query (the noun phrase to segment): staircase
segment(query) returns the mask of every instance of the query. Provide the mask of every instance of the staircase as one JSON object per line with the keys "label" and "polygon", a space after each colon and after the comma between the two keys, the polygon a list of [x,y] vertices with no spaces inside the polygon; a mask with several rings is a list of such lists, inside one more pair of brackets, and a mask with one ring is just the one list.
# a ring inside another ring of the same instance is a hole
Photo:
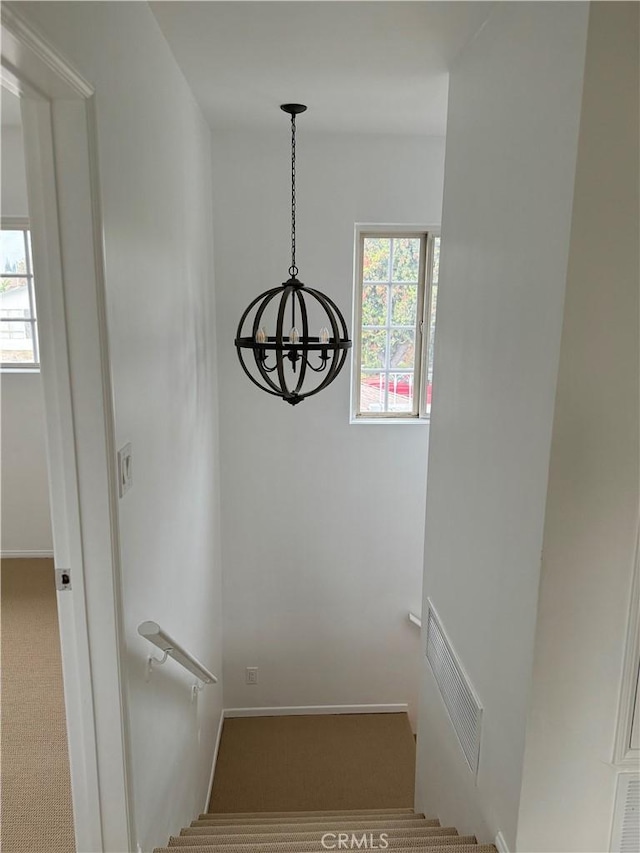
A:
{"label": "staircase", "polygon": [[174,853],[181,848],[187,853],[324,853],[328,851],[361,850],[390,850],[399,853],[497,853],[494,845],[478,845],[474,836],[460,836],[454,827],[442,827],[438,820],[428,819],[410,809],[389,809],[383,810],[271,812],[251,813],[204,813],[178,836],[169,838],[168,847],[156,848],[155,853]]}

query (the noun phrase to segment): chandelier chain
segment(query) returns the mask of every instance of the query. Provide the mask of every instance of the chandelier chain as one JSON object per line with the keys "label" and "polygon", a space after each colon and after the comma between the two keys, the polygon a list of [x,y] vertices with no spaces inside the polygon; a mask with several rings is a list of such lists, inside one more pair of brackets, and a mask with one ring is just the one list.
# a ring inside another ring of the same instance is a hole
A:
{"label": "chandelier chain", "polygon": [[289,273],[292,277],[296,277],[298,273],[298,269],[296,265],[296,127],[295,114],[291,114],[291,119],[291,255],[292,261]]}

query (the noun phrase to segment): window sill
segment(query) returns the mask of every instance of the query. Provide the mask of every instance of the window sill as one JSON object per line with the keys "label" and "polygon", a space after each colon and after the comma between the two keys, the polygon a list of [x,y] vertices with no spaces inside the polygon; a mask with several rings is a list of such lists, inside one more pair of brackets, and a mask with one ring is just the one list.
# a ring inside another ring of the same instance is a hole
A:
{"label": "window sill", "polygon": [[34,365],[30,366],[24,366],[16,367],[4,366],[0,367],[0,374],[4,375],[21,374],[40,374],[40,365]]}
{"label": "window sill", "polygon": [[429,426],[430,422],[430,418],[373,418],[357,417],[351,416],[349,423],[352,425],[374,425],[378,426],[382,425],[389,426],[403,425],[424,426]]}

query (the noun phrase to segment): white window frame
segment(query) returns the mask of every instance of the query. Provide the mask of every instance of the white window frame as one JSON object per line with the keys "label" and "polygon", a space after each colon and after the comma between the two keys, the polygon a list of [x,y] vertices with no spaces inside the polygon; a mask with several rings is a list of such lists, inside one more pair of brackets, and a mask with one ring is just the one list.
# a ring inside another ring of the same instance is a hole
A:
{"label": "white window frame", "polygon": [[[31,325],[33,346],[34,362],[0,362],[0,371],[4,373],[36,372],[40,372],[40,360],[37,315],[35,300],[35,290],[34,275],[32,263],[32,247],[30,252],[26,247],[26,273],[19,278],[25,278],[27,282],[29,301],[30,317],[23,320]],[[29,219],[25,217],[0,217],[0,230],[29,232],[29,241],[31,241],[31,231]],[[8,319],[0,319],[0,326],[6,322],[12,322]],[[2,275],[2,277],[12,277],[12,275]]]}
{"label": "white window frame", "polygon": [[[353,357],[352,362],[350,424],[417,424],[428,425],[430,418],[427,408],[427,387],[424,378],[427,374],[430,339],[430,322],[432,291],[433,239],[440,236],[440,226],[359,223],[355,227],[353,307],[352,316]],[[419,387],[418,404],[413,413],[401,412],[360,413],[361,333],[364,240],[368,236],[396,238],[403,237],[425,237],[425,250],[420,262],[418,304],[418,322],[416,328],[416,348],[417,354],[414,371],[414,389]]]}

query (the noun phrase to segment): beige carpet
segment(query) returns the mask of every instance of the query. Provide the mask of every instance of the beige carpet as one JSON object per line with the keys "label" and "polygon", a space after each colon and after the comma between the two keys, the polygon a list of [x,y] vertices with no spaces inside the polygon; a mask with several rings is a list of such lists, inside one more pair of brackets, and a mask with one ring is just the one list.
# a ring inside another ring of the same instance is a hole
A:
{"label": "beige carpet", "polygon": [[1,669],[1,744],[2,822],[0,830],[1,849],[7,853],[73,853],[75,848],[56,598],[52,560],[10,559],[1,562],[1,628],[2,632]]}
{"label": "beige carpet", "polygon": [[412,808],[414,793],[415,743],[406,714],[365,714],[357,715],[294,716],[225,719],[209,812],[260,812],[314,810],[338,810]]}
{"label": "beige carpet", "polygon": [[497,853],[495,845],[478,845],[474,835],[460,835],[454,826],[442,827],[437,819],[427,819],[424,815],[407,808],[394,809],[341,811],[331,813],[324,810],[316,812],[293,812],[207,813],[181,830],[178,836],[171,836],[166,847],[155,848],[154,853],[177,853],[178,849],[186,853],[325,853],[329,850],[388,850],[392,853]]}

